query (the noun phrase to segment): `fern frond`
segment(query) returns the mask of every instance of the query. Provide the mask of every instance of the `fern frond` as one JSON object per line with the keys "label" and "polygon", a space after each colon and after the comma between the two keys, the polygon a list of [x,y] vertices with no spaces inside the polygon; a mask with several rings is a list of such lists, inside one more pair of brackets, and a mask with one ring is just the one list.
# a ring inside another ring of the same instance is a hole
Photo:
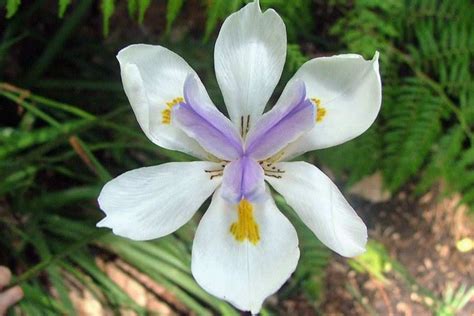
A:
{"label": "fern frond", "polygon": [[350,51],[362,53],[365,57],[372,57],[375,50],[380,50],[382,55],[386,54],[385,49],[389,47],[392,42],[400,37],[400,32],[393,17],[398,16],[403,7],[400,1],[393,0],[387,1],[356,1],[352,10],[343,18],[338,20],[331,29],[331,34],[336,35],[347,45]]}
{"label": "fern frond", "polygon": [[433,147],[431,159],[424,172],[423,173],[419,183],[417,184],[416,191],[419,195],[427,190],[438,180],[441,175],[446,175],[450,174],[451,166],[452,162],[457,160],[457,158],[463,150],[463,141],[466,139],[463,131],[459,126],[455,126],[444,135],[441,138],[438,144]]}
{"label": "fern frond", "polygon": [[356,139],[338,146],[318,151],[317,155],[323,162],[340,176],[346,176],[346,185],[350,186],[362,178],[375,172],[379,166],[380,159],[382,154],[381,145],[381,140],[379,136],[378,126],[374,125],[367,131]]}
{"label": "fern frond", "polygon": [[[382,154],[376,164],[382,170],[387,187],[394,191],[410,180],[421,174],[417,189],[419,193],[427,190],[437,179],[446,178],[450,192],[457,191],[464,194],[465,201],[474,204],[474,181],[473,154],[469,148],[472,143],[472,129],[474,125],[474,84],[472,76],[474,45],[474,19],[474,8],[469,0],[451,1],[418,0],[408,1],[374,1],[356,0],[350,11],[337,21],[332,30],[333,34],[338,35],[351,51],[367,54],[381,46],[381,67],[383,82],[383,102],[381,116],[376,123],[379,133],[379,143],[383,147]],[[340,172],[351,163],[338,163],[334,154],[329,160]],[[344,145],[347,149],[344,157],[354,157],[359,149]],[[373,151],[377,148],[374,142]]]}
{"label": "fern frond", "polygon": [[[409,3],[405,13],[409,15],[418,14],[417,19],[409,18],[405,29],[407,39],[414,42],[410,50],[423,71],[430,73],[446,88],[448,93],[455,94],[464,89],[467,82],[471,82],[470,64],[474,53],[474,40],[472,36],[474,29],[474,22],[472,18],[474,10],[470,1],[459,0],[454,2],[444,1],[414,1]],[[420,17],[419,12],[425,13]]]}
{"label": "fern frond", "polygon": [[444,106],[441,100],[437,98],[433,91],[422,82],[416,78],[407,78],[400,88],[386,87],[390,91],[386,91],[389,96],[385,101],[385,106],[390,108],[390,116],[386,124],[386,129],[384,137],[385,149],[385,157],[383,167],[387,187],[392,190],[396,190],[414,175],[422,166],[426,159],[428,154],[441,131],[441,117],[443,113]]}

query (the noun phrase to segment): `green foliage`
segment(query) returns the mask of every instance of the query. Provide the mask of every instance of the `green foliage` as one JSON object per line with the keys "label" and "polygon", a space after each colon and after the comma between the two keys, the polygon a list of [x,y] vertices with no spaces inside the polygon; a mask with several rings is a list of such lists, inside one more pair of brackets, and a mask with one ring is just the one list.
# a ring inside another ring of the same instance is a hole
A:
{"label": "green foliage", "polygon": [[385,274],[391,270],[391,260],[389,255],[387,251],[382,244],[372,240],[369,240],[366,247],[367,251],[364,253],[348,261],[349,265],[355,270],[360,273],[367,273],[378,280],[386,284],[388,281]]}
{"label": "green foliage", "polygon": [[218,21],[224,18],[233,12],[243,3],[243,0],[231,0],[225,1],[217,0],[213,0],[208,2],[207,14],[207,18],[205,28],[204,41],[207,41],[212,33],[215,29],[217,25]]}
{"label": "green foliage", "polygon": [[384,145],[384,163],[383,168],[387,187],[392,190],[396,190],[418,172],[422,166],[434,143],[438,140],[441,130],[441,116],[445,108],[440,99],[436,97],[428,86],[416,78],[405,78],[398,86],[394,87],[389,85],[385,86],[385,99],[384,106],[386,106],[387,120],[382,141]]}
{"label": "green foliage", "polygon": [[107,36],[109,32],[109,25],[110,19],[112,16],[115,10],[115,1],[113,0],[101,0],[102,21],[103,29],[103,36]]}
{"label": "green foliage", "polygon": [[382,145],[380,139],[377,125],[373,125],[369,130],[356,139],[349,142],[339,147],[318,151],[318,156],[340,177],[344,178],[348,186],[353,184],[365,176],[375,172],[379,166]]}
{"label": "green foliage", "polygon": [[7,13],[6,14],[6,18],[10,18],[15,15],[15,14],[19,8],[20,4],[21,4],[21,0],[7,0],[6,5],[6,9]]}
{"label": "green foliage", "polygon": [[[97,155],[104,148],[116,156],[108,163],[123,163],[123,158],[131,149],[140,150],[145,157],[158,163],[170,160],[181,160],[180,156],[170,152],[162,152],[156,157],[156,149],[136,129],[130,129],[119,123],[124,107],[99,117],[74,106],[58,102],[32,94],[9,85],[1,84],[0,89],[1,101],[11,100],[22,106],[27,113],[17,129],[3,128],[0,133],[0,174],[3,180],[0,184],[0,194],[8,198],[10,203],[1,205],[8,208],[8,216],[2,214],[0,221],[2,236],[0,243],[0,257],[12,260],[9,264],[27,270],[14,281],[20,283],[25,291],[25,298],[20,305],[21,310],[28,315],[47,314],[75,314],[69,296],[72,282],[93,293],[100,303],[116,311],[125,308],[132,309],[140,315],[146,314],[145,309],[137,304],[107,276],[95,259],[94,255],[99,248],[105,260],[105,254],[119,256],[126,262],[156,281],[187,306],[191,312],[201,315],[219,314],[226,315],[238,315],[228,304],[211,296],[198,286],[191,275],[189,251],[196,226],[194,221],[174,235],[154,242],[134,242],[114,236],[107,230],[95,229],[95,222],[100,215],[94,203],[102,184],[112,177]],[[48,181],[67,181],[70,186],[44,189],[37,181],[45,177],[52,177]],[[115,141],[104,143],[103,137],[93,137],[95,133],[103,134],[107,130],[116,132]],[[131,169],[138,165],[132,161],[125,169]],[[39,282],[36,278],[39,274],[47,283]],[[31,268],[31,253],[36,262]],[[45,126],[32,129],[34,125]]]}
{"label": "green foliage", "polygon": [[390,46],[392,42],[400,37],[400,31],[394,17],[399,15],[403,7],[403,1],[393,0],[384,1],[368,0],[360,0],[354,2],[352,7],[337,21],[331,29],[331,33],[338,36],[341,41],[348,46],[349,51],[361,53],[367,57],[372,57],[375,50],[380,50],[382,55],[386,53],[385,49]]}
{"label": "green foliage", "polygon": [[314,1],[308,0],[294,0],[290,1],[284,0],[262,0],[260,1],[262,9],[271,8],[278,12],[283,19],[287,28],[287,36],[289,42],[295,42],[299,39],[305,38],[307,39],[311,37],[311,30],[314,25],[313,10]]}
{"label": "green foliage", "polygon": [[169,0],[167,5],[166,18],[167,23],[166,27],[166,31],[167,35],[169,33],[174,22],[180,12],[182,7],[184,3],[184,0]]}
{"label": "green foliage", "polygon": [[65,13],[67,9],[71,3],[71,0],[59,0],[58,5],[58,16],[61,18],[63,18]]}
{"label": "green foliage", "polygon": [[470,287],[468,290],[466,285],[462,285],[456,290],[452,286],[448,286],[448,287],[443,296],[441,301],[435,306],[434,315],[437,316],[455,316],[468,302],[474,298],[474,287]]}
{"label": "green foliage", "polygon": [[[396,191],[409,181],[417,180],[419,193],[423,192],[441,177],[447,180],[449,190],[462,192],[466,203],[474,207],[473,155],[470,148],[474,142],[473,132],[474,126],[474,83],[471,73],[474,50],[474,23],[472,19],[474,8],[470,1],[432,1],[428,0],[406,1],[385,1],[359,0],[354,2],[332,28],[332,34],[338,36],[351,52],[360,52],[369,57],[378,49],[381,53],[381,67],[383,86],[383,102],[381,114],[372,130],[378,131],[363,136],[351,143],[323,151],[322,158],[340,173],[348,173],[352,183],[377,169],[382,170],[386,187],[392,191]],[[360,157],[363,159],[348,159],[344,157]]]}
{"label": "green foliage", "polygon": [[296,72],[307,60],[308,62],[308,57],[303,54],[299,45],[297,44],[288,44],[287,51],[287,61],[285,67],[287,68],[287,72],[291,73],[292,74]]}
{"label": "green foliage", "polygon": [[[395,276],[414,292],[424,299],[421,301],[431,310],[435,316],[452,316],[457,315],[474,296],[474,287],[468,287],[462,284],[456,289],[452,286],[449,283],[441,295],[433,292],[417,281],[400,262],[390,256],[384,245],[375,241],[369,241],[367,244],[367,252],[349,260],[349,265],[356,271],[360,273],[366,273],[382,283],[389,284]],[[354,287],[348,281],[347,286],[350,293],[368,310],[369,314],[376,315],[375,311],[370,305],[363,302],[361,292]]]}
{"label": "green foliage", "polygon": [[298,234],[300,251],[300,259],[296,270],[285,293],[296,292],[301,292],[307,296],[311,301],[318,301],[323,293],[325,270],[329,262],[331,255],[330,251],[315,237],[314,233],[305,226],[293,210],[286,203],[280,195],[274,194],[275,200],[279,209],[285,213],[295,227]]}
{"label": "green foliage", "polygon": [[[138,21],[141,25],[143,23],[146,11],[147,11],[151,3],[151,0],[136,0],[135,1],[139,2],[137,3],[138,11]],[[134,0],[130,0],[130,1],[134,1]]]}

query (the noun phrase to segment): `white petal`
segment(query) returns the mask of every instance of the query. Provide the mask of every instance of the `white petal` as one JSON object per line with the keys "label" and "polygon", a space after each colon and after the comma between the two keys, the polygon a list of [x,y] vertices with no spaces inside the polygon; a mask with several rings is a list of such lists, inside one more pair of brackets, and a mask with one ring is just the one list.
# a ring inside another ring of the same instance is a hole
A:
{"label": "white petal", "polygon": [[342,256],[351,257],[364,253],[367,239],[367,230],[365,225],[352,208],[332,181],[316,167],[304,162],[283,162],[276,164],[276,167],[284,171],[281,178],[265,177],[273,188],[281,194],[302,220],[324,244]]}
{"label": "white petal", "polygon": [[372,60],[366,61],[361,55],[349,54],[312,59],[303,65],[292,78],[301,79],[306,83],[307,97],[319,99],[321,106],[326,112],[322,120],[318,121],[313,129],[287,148],[285,156],[288,159],[308,151],[330,147],[343,143],[360,135],[370,127],[376,118],[381,106],[381,83],[378,60],[378,51]]}
{"label": "white petal", "polygon": [[289,221],[278,210],[272,198],[268,198],[263,204],[253,204],[255,222],[259,225],[260,239],[255,245],[246,240],[238,242],[230,232],[230,226],[237,221],[237,206],[228,204],[221,196],[219,190],[214,195],[210,206],[199,224],[193,244],[192,255],[192,273],[199,284],[211,294],[228,301],[240,310],[250,311],[254,314],[258,313],[264,300],[279,289],[295,270],[299,257],[298,241],[296,231]]}
{"label": "white petal", "polygon": [[[127,96],[132,107],[138,122],[149,139],[156,144],[167,149],[181,151],[202,159],[209,159],[208,155],[197,142],[192,139],[172,124],[163,124],[162,111],[167,108],[167,103],[179,97],[183,97],[183,89],[185,80],[188,74],[195,74],[194,70],[179,56],[166,48],[159,46],[140,44],[128,46],[120,51],[117,56],[121,69],[122,82]],[[202,82],[198,79],[203,96],[212,104]]]}
{"label": "white petal", "polygon": [[212,193],[221,181],[221,177],[214,177],[211,181],[209,173],[204,170],[218,170],[219,164],[208,162],[177,162],[164,164],[157,166],[140,168],[127,172],[108,182],[103,188],[98,199],[100,208],[108,215],[96,225],[100,227],[107,227],[112,228],[115,234],[135,240],[147,240],[161,237],[173,232],[190,220],[193,215],[201,205]]}
{"label": "white petal", "polygon": [[229,16],[223,24],[215,45],[215,67],[217,79],[223,95],[231,120],[241,129],[241,117],[245,118],[243,124],[247,125],[247,116],[250,115],[249,127],[256,121],[263,111],[281,75],[286,57],[286,29],[282,19],[272,8],[262,13],[258,1],[246,5],[245,7]]}

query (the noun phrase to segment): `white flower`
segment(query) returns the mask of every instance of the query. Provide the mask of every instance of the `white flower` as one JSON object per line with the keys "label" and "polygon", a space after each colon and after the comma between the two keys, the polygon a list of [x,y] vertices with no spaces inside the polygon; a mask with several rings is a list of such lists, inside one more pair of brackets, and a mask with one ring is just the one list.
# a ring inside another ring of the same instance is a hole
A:
{"label": "white flower", "polygon": [[354,53],[310,60],[301,67],[287,85],[273,109],[262,115],[264,108],[280,78],[286,57],[286,33],[283,21],[273,9],[262,13],[257,0],[227,18],[222,27],[215,46],[215,67],[217,77],[231,121],[217,110],[195,72],[182,58],[164,47],[140,44],[124,48],[118,55],[124,88],[140,126],[151,141],[164,148],[185,152],[203,160],[198,162],[175,162],[133,170],[122,174],[105,185],[99,197],[100,208],[108,215],[97,226],[112,228],[115,234],[137,240],[154,239],[172,233],[188,221],[208,197],[213,194],[211,205],[198,226],[192,250],[192,273],[199,284],[210,293],[228,301],[240,309],[258,313],[265,298],[278,290],[295,269],[299,258],[298,239],[294,228],[276,207],[265,181],[281,194],[304,222],[325,245],[343,256],[354,256],[364,252],[367,236],[366,227],[330,179],[314,166],[304,162],[287,162],[305,152],[337,145],[356,137],[369,128],[379,112],[381,101],[381,83],[378,68],[378,54],[369,62]]}

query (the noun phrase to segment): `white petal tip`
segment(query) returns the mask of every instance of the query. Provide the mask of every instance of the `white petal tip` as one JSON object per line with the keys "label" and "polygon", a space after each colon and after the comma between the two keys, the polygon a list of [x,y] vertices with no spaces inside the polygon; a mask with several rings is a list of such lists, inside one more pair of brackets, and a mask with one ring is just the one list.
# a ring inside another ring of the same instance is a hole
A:
{"label": "white petal tip", "polygon": [[379,57],[380,53],[379,55],[379,51],[376,51],[373,58],[374,61],[378,61]]}
{"label": "white petal tip", "polygon": [[344,257],[349,258],[357,257],[357,256],[361,255],[366,252],[366,251],[365,242],[363,246],[358,246],[354,245],[351,249],[345,249],[341,251],[337,251],[335,250],[338,254]]}
{"label": "white petal tip", "polygon": [[251,312],[251,315],[258,315],[261,309],[261,305],[258,309],[253,309],[249,312]]}
{"label": "white petal tip", "polygon": [[120,64],[122,64],[124,60],[125,58],[126,60],[127,51],[131,50],[132,49],[138,45],[141,45],[139,44],[133,44],[128,46],[127,46],[121,49],[120,50],[117,54],[116,57]]}
{"label": "white petal tip", "polygon": [[258,10],[259,13],[263,12],[261,10],[260,1],[258,0],[253,1],[255,2],[250,3],[250,5],[255,6]]}

